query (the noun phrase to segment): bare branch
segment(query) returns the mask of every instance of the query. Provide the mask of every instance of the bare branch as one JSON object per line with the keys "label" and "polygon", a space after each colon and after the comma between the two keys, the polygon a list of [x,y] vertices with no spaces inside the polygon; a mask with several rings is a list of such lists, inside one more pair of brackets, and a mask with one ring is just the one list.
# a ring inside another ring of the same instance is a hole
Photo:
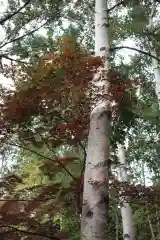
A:
{"label": "bare branch", "polygon": [[29,0],[25,2],[23,6],[18,9],[18,10],[14,12],[9,14],[1,20],[0,21],[0,25],[1,25],[5,24],[3,23],[10,19],[14,16],[16,15],[24,8],[32,1],[30,0]]}
{"label": "bare branch", "polygon": [[[53,159],[49,157],[42,155],[42,154],[35,151],[31,149],[21,145],[12,143],[9,143],[9,145],[18,147],[31,152],[42,158],[47,159],[51,161],[53,161]],[[75,181],[77,181],[76,177],[74,177],[70,171],[59,161],[58,162],[58,157],[56,160],[59,165],[68,173],[68,176],[69,174],[71,178]]]}
{"label": "bare branch", "polygon": [[1,227],[7,228],[6,227],[10,229],[12,230],[10,230],[2,233],[4,234],[8,234],[14,232],[20,232],[27,235],[32,235],[33,237],[33,235],[37,236],[51,239],[55,240],[59,240],[59,238],[55,237],[53,237],[46,235],[35,232],[31,232],[16,228],[16,227],[11,226],[7,226],[3,225],[4,226],[0,226]]}
{"label": "bare branch", "polygon": [[[0,202],[33,202],[33,199],[0,199]],[[51,198],[47,198],[40,200],[36,200],[34,199],[35,202],[44,202],[55,199],[52,197]]]}
{"label": "bare branch", "polygon": [[4,58],[8,60],[22,64],[29,64],[29,63],[16,59],[14,59],[10,57],[7,55],[0,55],[0,59]]}
{"label": "bare branch", "polygon": [[[46,146],[46,148],[47,146],[49,150],[53,153],[55,158],[57,159],[55,160],[59,163],[60,167],[61,165],[63,169],[68,172],[68,173],[71,177],[70,173],[71,174],[60,161],[59,161],[57,156],[54,150],[49,144],[48,142],[47,144],[47,142],[40,133],[38,133],[40,137],[41,137],[43,141]],[[72,174],[72,178],[76,181],[76,179]]]}
{"label": "bare branch", "polygon": [[123,4],[124,2],[125,1],[121,1],[115,5],[109,9],[108,8],[108,12],[111,12],[112,11],[117,7]]}
{"label": "bare branch", "polygon": [[160,61],[160,59],[153,55],[149,53],[139,49],[133,47],[123,46],[120,46],[111,48],[110,49],[111,52],[116,50],[127,49],[135,51],[143,54],[155,59],[158,61]]}
{"label": "bare branch", "polygon": [[37,28],[23,35],[9,41],[1,45],[0,44],[0,48],[1,48],[9,44],[17,41],[23,39],[23,38],[32,34],[39,30],[41,28],[45,26],[49,21],[48,20],[44,22],[46,23],[44,23]]}

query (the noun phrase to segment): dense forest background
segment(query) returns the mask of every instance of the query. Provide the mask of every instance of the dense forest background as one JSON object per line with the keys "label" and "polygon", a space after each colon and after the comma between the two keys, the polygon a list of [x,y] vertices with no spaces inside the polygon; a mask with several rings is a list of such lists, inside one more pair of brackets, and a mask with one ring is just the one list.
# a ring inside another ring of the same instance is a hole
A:
{"label": "dense forest background", "polygon": [[[93,153],[87,150],[90,125],[90,115],[99,101],[106,99],[111,103],[110,130],[109,135],[110,149],[107,161],[108,177],[107,182],[109,199],[106,220],[105,237],[96,239],[101,240],[160,240],[160,93],[160,0],[107,0],[108,26],[106,26],[109,45],[108,55],[109,69],[107,73],[108,91],[106,95],[102,91],[102,78],[100,68],[104,69],[104,57],[96,53],[97,49],[98,36],[95,32],[96,0],[9,0],[0,2],[0,28],[2,32],[0,38],[0,70],[1,76],[0,95],[1,99],[0,104],[0,239],[15,240],[19,239],[32,240],[67,239],[74,240],[83,239],[82,230],[84,215],[82,209],[84,204],[83,197],[83,188],[86,183],[87,171],[85,167],[87,157]],[[98,144],[98,134],[93,135]],[[98,80],[93,83],[94,77]],[[97,238],[85,238],[92,240]]]}

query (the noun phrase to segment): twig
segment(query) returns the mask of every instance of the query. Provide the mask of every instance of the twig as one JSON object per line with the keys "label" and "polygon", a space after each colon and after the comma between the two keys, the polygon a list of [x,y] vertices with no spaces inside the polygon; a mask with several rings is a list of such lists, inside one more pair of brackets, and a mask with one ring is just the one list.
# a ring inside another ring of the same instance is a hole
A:
{"label": "twig", "polygon": [[113,6],[109,9],[108,8],[108,12],[110,12],[116,8],[117,7],[123,4],[125,2],[123,1],[120,2]]}
{"label": "twig", "polygon": [[61,166],[62,166],[62,167],[65,171],[69,173],[70,177],[71,175],[72,177],[76,182],[76,178],[69,172],[67,168],[65,168],[65,167],[59,160],[55,152],[52,147],[48,144],[41,134],[38,133],[39,135],[42,139],[44,143],[48,148],[54,155],[54,156],[56,159],[57,163]]}
{"label": "twig", "polygon": [[25,2],[23,6],[18,9],[18,10],[14,12],[9,14],[1,20],[0,21],[0,25],[3,25],[5,21],[6,21],[10,19],[17,14],[31,2],[31,0],[29,0]]}
{"label": "twig", "polygon": [[111,52],[116,50],[127,49],[128,49],[139,52],[140,53],[144,54],[148,56],[157,60],[158,61],[160,61],[160,59],[149,53],[139,49],[133,47],[123,46],[118,46],[116,47],[110,48],[110,50]]}
{"label": "twig", "polygon": [[1,60],[3,58],[4,58],[8,60],[16,62],[22,64],[29,64],[29,63],[22,61],[18,59],[14,59],[10,57],[7,55],[0,55]]}
{"label": "twig", "polygon": [[48,235],[40,234],[42,233],[32,232],[27,231],[20,229],[16,229],[18,228],[11,226],[6,226],[4,225],[0,226],[1,227],[7,228],[6,227],[11,229],[13,230],[7,231],[5,232],[4,230],[3,234],[8,234],[9,233],[16,232],[14,231],[20,232],[24,234],[31,235],[40,236],[38,237],[43,237],[55,240],[59,240],[60,239],[56,237],[52,237]]}
{"label": "twig", "polygon": [[[49,159],[47,160],[53,161],[53,159],[49,157],[43,155],[33,150],[21,145],[10,143],[7,144],[18,147],[31,152],[42,158]],[[62,167],[72,178],[72,180],[73,178],[76,182],[77,180],[68,170],[60,161],[58,162],[61,167],[62,165]]]}
{"label": "twig", "polygon": [[33,34],[34,33],[44,26],[50,21],[48,20],[46,21],[44,22],[46,23],[44,23],[37,28],[23,35],[9,41],[1,45],[0,44],[0,48],[1,48],[9,44],[20,40],[29,35]]}
{"label": "twig", "polygon": [[33,199],[35,200],[31,199],[0,199],[0,202],[34,202],[32,201],[37,202],[44,202],[55,199],[52,197],[53,198],[48,198],[41,200],[37,200]]}
{"label": "twig", "polygon": [[[75,136],[75,140],[77,141],[79,145],[82,149],[84,153],[83,164],[81,173],[81,177],[83,175],[85,168],[85,164],[87,155],[86,150],[81,141],[79,141],[81,140],[76,137],[78,136]],[[65,121],[69,128],[69,125],[68,121],[61,116],[57,111],[56,114],[61,120]],[[70,128],[68,129],[70,129],[73,134],[74,134],[72,129]]]}

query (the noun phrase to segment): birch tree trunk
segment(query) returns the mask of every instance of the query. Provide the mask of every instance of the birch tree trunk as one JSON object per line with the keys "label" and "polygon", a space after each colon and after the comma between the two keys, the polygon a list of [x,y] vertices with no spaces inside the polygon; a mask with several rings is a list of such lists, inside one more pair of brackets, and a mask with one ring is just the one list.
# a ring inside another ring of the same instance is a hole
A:
{"label": "birch tree trunk", "polygon": [[[152,58],[152,64],[154,75],[154,76],[156,87],[155,89],[156,91],[157,98],[159,102],[159,107],[160,105],[160,67],[158,61],[154,58]],[[157,57],[157,54],[152,50],[151,54],[156,57]]]}
{"label": "birch tree trunk", "polygon": [[[120,203],[122,220],[123,228],[123,239],[126,240],[133,240],[135,239],[135,235],[133,223],[132,213],[132,209],[130,205],[129,200],[127,199],[120,198]],[[125,153],[124,146],[120,145],[118,145],[118,153],[121,166],[120,169],[119,176],[119,180],[122,182],[127,182],[128,180],[126,164]]]}
{"label": "birch tree trunk", "polygon": [[154,232],[152,223],[150,217],[150,215],[148,209],[147,203],[145,203],[146,210],[147,214],[148,222],[151,234],[152,238],[152,240],[156,240]]}
{"label": "birch tree trunk", "polygon": [[[152,66],[154,75],[155,83],[155,89],[159,105],[159,109],[160,107],[160,65],[158,61],[154,58],[152,58]],[[153,5],[149,20],[149,28],[151,32],[152,32],[154,28],[153,24],[153,20],[155,8],[154,2]],[[155,240],[156,239],[155,236],[152,225],[150,218],[150,216],[148,211],[147,204],[146,206],[148,221],[152,237],[152,240]],[[156,57],[158,57],[155,51],[154,52],[154,48],[151,40],[149,43],[151,51],[151,54]]]}
{"label": "birch tree trunk", "polygon": [[[84,181],[83,204],[82,208],[81,229],[81,240],[102,240],[106,239],[105,232],[106,227],[107,223],[107,216],[109,200],[108,191],[108,169],[109,147],[110,112],[110,104],[107,100],[100,103],[97,103],[97,105],[91,113],[90,116],[90,127],[88,141],[88,146],[84,177]],[[108,28],[108,21],[107,0],[95,0],[95,49],[96,55],[105,57],[105,66],[103,70],[103,80],[101,75],[100,84],[107,86],[107,75],[109,68],[108,59],[109,51]]]}
{"label": "birch tree trunk", "polygon": [[[158,61],[154,58],[152,58],[152,64],[154,76],[156,86],[155,84],[155,87],[156,93],[159,104],[159,108],[160,106],[160,65]],[[152,32],[154,28],[153,24],[153,20],[155,8],[155,6],[153,5],[149,20],[149,28],[151,32]],[[151,53],[153,56],[158,57],[156,52],[155,52],[152,42],[152,38],[149,43],[151,51]]]}

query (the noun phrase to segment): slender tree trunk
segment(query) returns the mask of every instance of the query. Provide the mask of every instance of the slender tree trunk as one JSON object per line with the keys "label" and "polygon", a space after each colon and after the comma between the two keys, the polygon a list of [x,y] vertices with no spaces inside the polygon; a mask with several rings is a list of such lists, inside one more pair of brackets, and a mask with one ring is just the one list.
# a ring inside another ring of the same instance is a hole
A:
{"label": "slender tree trunk", "polygon": [[[159,109],[160,107],[160,66],[158,60],[157,60],[154,58],[152,58],[152,64],[154,76],[155,82],[155,89],[157,97],[159,104]],[[151,224],[150,216],[148,210],[147,203],[146,206],[148,221],[152,237],[152,240],[155,240],[156,239],[155,236],[153,229],[152,222]],[[149,28],[152,33],[153,30],[153,20],[155,8],[154,2],[153,5],[149,20]],[[152,39],[151,39],[149,43],[151,51],[151,53],[153,56],[158,57],[156,52],[155,51],[153,46]]]}
{"label": "slender tree trunk", "polygon": [[157,227],[157,240],[160,240],[160,212],[158,206],[156,206],[156,213]]}
{"label": "slender tree trunk", "polygon": [[[133,222],[132,213],[132,209],[129,202],[129,199],[126,199],[120,198],[121,214],[122,218],[123,230],[123,239],[126,240],[134,240],[135,238],[135,234]],[[120,181],[125,182],[129,181],[128,180],[126,164],[125,153],[124,146],[122,145],[118,145],[118,153],[121,166],[120,168],[119,177]]]}
{"label": "slender tree trunk", "polygon": [[[160,67],[158,61],[154,58],[152,58],[152,66],[153,68],[155,81],[156,85],[156,90],[155,88],[156,92],[157,98],[159,102],[159,107],[160,105]],[[157,57],[157,54],[152,50],[151,54],[152,52],[152,56],[153,55]]]}
{"label": "slender tree trunk", "polygon": [[[107,100],[105,101],[97,104],[97,105],[91,113],[90,116],[90,127],[88,141],[88,146],[87,155],[84,178],[83,206],[82,207],[81,230],[81,239],[86,240],[102,240],[106,239],[105,232],[107,221],[107,216],[109,200],[108,193],[108,169],[109,147],[110,112],[110,104]],[[100,84],[107,86],[107,75],[109,68],[108,59],[109,51],[108,28],[108,21],[107,0],[96,0],[95,5],[95,49],[96,55],[103,56],[105,57],[105,66],[103,70],[103,79],[101,78]]]}
{"label": "slender tree trunk", "polygon": [[116,239],[114,240],[119,240],[119,219],[117,206],[115,206],[114,210],[115,208],[116,220]]}
{"label": "slender tree trunk", "polygon": [[[152,64],[155,81],[155,85],[156,83],[155,87],[157,98],[159,102],[159,108],[160,106],[160,66],[158,60],[157,60],[154,58],[152,58]],[[153,5],[149,20],[149,28],[152,33],[153,30],[153,20],[155,8],[154,3],[153,4]],[[151,54],[156,57],[158,57],[156,52],[155,51],[153,46],[152,39],[150,39],[149,42],[150,47],[151,51]]]}
{"label": "slender tree trunk", "polygon": [[152,240],[156,240],[154,232],[152,223],[150,217],[150,215],[148,210],[147,201],[145,205],[147,214],[148,222],[149,226],[152,238]]}

